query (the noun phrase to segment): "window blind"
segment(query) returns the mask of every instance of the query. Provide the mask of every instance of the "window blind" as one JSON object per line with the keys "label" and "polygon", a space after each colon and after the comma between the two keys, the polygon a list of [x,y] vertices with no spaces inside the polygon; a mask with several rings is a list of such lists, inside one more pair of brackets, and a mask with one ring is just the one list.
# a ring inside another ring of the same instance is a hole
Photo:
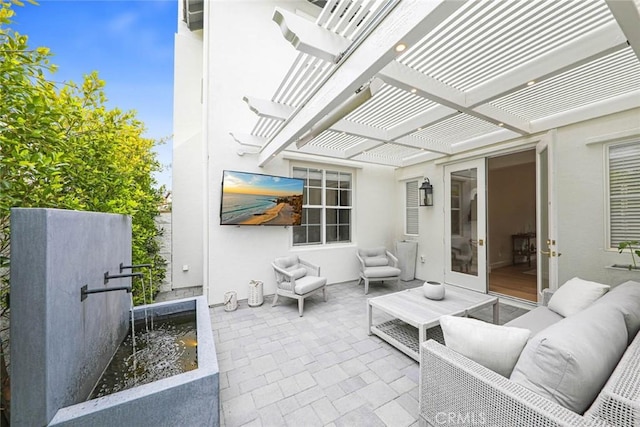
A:
{"label": "window blind", "polygon": [[616,248],[621,241],[632,240],[640,240],[640,140],[621,144],[609,146],[609,195],[610,243],[612,248]]}
{"label": "window blind", "polygon": [[419,197],[418,181],[410,181],[406,183],[406,228],[405,233],[409,235],[418,235],[419,227],[418,215]]}

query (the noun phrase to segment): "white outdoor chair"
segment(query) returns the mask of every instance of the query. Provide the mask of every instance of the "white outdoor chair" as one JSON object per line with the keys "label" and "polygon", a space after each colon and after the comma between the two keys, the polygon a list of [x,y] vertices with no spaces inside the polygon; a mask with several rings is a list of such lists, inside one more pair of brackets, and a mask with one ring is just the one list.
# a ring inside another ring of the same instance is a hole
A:
{"label": "white outdoor chair", "polygon": [[473,261],[473,254],[471,245],[469,239],[463,238],[452,238],[451,245],[452,268],[460,268],[460,271],[465,273],[469,272],[469,268]]}
{"label": "white outdoor chair", "polygon": [[275,306],[278,300],[278,295],[299,300],[298,301],[299,314],[302,318],[304,306],[304,299],[316,292],[322,290],[325,302],[327,301],[326,278],[320,276],[320,267],[301,259],[297,256],[291,256],[276,258],[272,264],[275,272],[277,287],[272,306]]}
{"label": "white outdoor chair", "polygon": [[367,295],[370,281],[397,281],[398,290],[400,290],[400,279],[401,271],[398,267],[398,259],[390,252],[383,247],[368,249],[358,249],[356,255],[360,264],[360,278],[359,283],[364,280],[365,287],[364,292]]}

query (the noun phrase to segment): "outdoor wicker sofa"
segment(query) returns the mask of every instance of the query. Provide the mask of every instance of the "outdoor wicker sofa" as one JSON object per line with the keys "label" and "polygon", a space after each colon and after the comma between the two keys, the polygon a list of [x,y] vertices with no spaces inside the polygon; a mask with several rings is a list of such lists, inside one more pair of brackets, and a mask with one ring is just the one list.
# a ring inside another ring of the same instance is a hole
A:
{"label": "outdoor wicker sofa", "polygon": [[[603,306],[619,304],[619,310],[623,316],[622,328],[627,327],[623,334],[631,343],[627,346],[623,343],[623,354],[602,388],[596,389],[597,396],[583,413],[579,413],[514,381],[514,374],[507,378],[455,351],[432,340],[425,342],[421,350],[419,407],[420,425],[441,426],[445,425],[468,426],[486,425],[497,426],[610,426],[621,427],[640,426],[640,316],[640,282],[625,282],[616,293],[616,286],[609,293],[609,298],[602,297],[602,303],[593,302],[581,317],[575,314],[553,321],[546,306],[537,307],[528,318],[535,324],[532,329],[540,332],[531,334],[527,347],[537,341],[534,346],[542,347],[544,330],[553,326],[554,330],[561,330],[566,325],[575,325],[571,318],[583,320],[587,317],[589,308],[594,312],[605,310]],[[525,327],[527,318],[519,321],[518,326]],[[567,331],[573,337],[568,341],[579,342],[573,339],[574,331]],[[540,323],[550,323],[540,330]],[[588,340],[593,331],[587,329]],[[523,351],[517,363],[523,358]],[[588,380],[589,374],[582,374]],[[562,381],[559,374],[556,381]],[[601,347],[602,352],[609,350]]]}

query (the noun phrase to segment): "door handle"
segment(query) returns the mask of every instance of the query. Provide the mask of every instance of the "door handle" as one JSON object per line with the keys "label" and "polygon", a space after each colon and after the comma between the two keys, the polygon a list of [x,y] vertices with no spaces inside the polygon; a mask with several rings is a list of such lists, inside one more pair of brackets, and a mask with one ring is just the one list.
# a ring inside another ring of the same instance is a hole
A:
{"label": "door handle", "polygon": [[550,257],[560,256],[561,254],[562,253],[557,253],[554,251],[550,251],[552,250],[546,251],[540,250],[540,253],[546,255]]}

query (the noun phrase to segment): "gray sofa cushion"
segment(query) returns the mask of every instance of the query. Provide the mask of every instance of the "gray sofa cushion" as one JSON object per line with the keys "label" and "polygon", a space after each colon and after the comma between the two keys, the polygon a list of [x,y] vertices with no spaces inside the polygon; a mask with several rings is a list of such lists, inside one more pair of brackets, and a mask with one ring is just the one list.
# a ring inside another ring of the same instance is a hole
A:
{"label": "gray sofa cushion", "polygon": [[612,288],[609,292],[599,299],[594,302],[594,304],[610,304],[618,308],[622,313],[624,317],[628,333],[628,343],[632,341],[640,329],[640,282],[629,281]]}
{"label": "gray sofa cushion", "polygon": [[513,370],[511,380],[577,413],[581,414],[589,407],[608,379],[627,347],[627,331],[622,313],[610,304],[597,304],[559,321],[540,332],[528,342]]}
{"label": "gray sofa cushion", "polygon": [[541,331],[563,319],[562,316],[545,307],[541,306],[532,310],[521,316],[520,316],[505,324],[505,326],[515,327],[527,329],[531,331],[530,339]]}

